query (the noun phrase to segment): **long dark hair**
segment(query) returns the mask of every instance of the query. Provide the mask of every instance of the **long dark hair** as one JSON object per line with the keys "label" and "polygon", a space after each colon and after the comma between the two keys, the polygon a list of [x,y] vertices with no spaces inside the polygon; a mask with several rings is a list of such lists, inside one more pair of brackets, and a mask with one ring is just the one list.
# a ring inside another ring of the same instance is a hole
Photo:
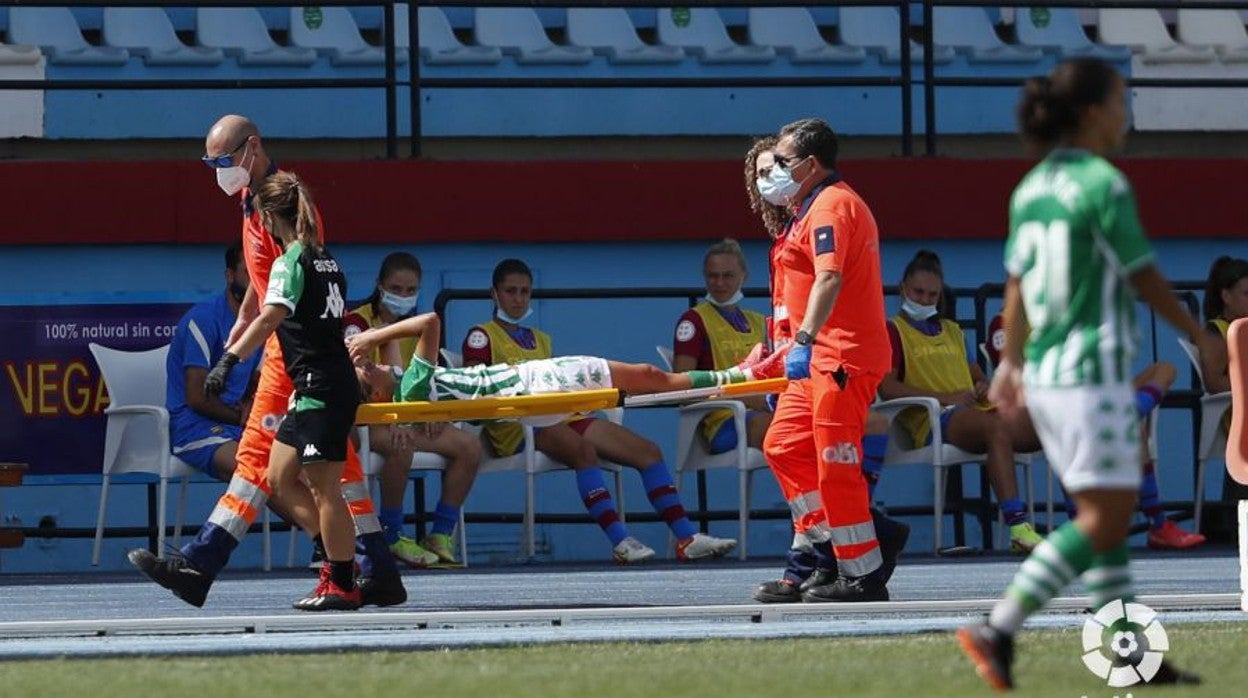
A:
{"label": "long dark hair", "polygon": [[784,226],[788,218],[788,212],[782,207],[768,202],[763,199],[757,188],[757,160],[762,153],[772,151],[779,140],[774,136],[767,136],[756,139],[744,158],[744,172],[745,186],[751,210],[759,215],[768,234],[772,237],[776,237]]}
{"label": "long dark hair", "polygon": [[318,255],[321,250],[314,205],[310,192],[304,182],[292,172],[280,171],[266,178],[256,193],[254,202],[256,209],[262,213],[281,218],[294,228],[298,241],[307,249]]}
{"label": "long dark hair", "polygon": [[375,313],[380,310],[381,286],[385,278],[398,271],[412,271],[419,277],[423,277],[422,267],[419,261],[415,256],[405,252],[399,251],[388,254],[382,261],[374,288],[366,301]]}
{"label": "long dark hair", "polygon": [[1023,93],[1016,112],[1019,132],[1026,144],[1036,151],[1047,150],[1063,138],[1079,131],[1083,110],[1088,107],[1101,104],[1107,100],[1121,77],[1114,68],[1102,60],[1091,58],[1078,58],[1060,62],[1047,76],[1030,78],[1023,84]]}
{"label": "long dark hair", "polygon": [[1248,260],[1233,258],[1229,256],[1221,256],[1214,261],[1208,273],[1203,302],[1203,311],[1206,322],[1211,321],[1221,316],[1225,310],[1225,305],[1222,298],[1222,292],[1232,288],[1242,279],[1248,278]]}

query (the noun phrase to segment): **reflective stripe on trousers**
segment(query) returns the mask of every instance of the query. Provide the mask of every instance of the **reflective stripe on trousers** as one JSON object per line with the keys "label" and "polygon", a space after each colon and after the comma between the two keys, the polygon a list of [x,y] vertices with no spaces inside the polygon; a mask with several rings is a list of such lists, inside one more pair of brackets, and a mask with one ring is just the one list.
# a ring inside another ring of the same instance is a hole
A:
{"label": "reflective stripe on trousers", "polygon": [[210,516],[208,522],[221,527],[237,540],[241,541],[260,510],[267,502],[267,495],[261,488],[236,474],[232,477],[226,493],[219,499]]}

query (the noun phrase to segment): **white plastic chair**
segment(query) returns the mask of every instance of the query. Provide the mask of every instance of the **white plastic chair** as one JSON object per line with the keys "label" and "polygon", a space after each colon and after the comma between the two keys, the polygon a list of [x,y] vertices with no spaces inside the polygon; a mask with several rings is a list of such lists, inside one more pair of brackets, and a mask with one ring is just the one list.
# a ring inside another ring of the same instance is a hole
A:
{"label": "white plastic chair", "polygon": [[[862,47],[870,52],[879,54],[883,63],[897,63],[901,61],[900,19],[897,9],[892,7],[849,7],[839,7],[839,24],[841,41],[846,45]],[[948,46],[934,45],[932,60],[937,64],[951,62],[955,56],[954,50]],[[923,46],[911,39],[911,63],[923,62]]]}
{"label": "white plastic chair", "polygon": [[165,545],[168,481],[173,478],[182,478],[179,504],[175,513],[175,540],[180,539],[188,478],[197,471],[170,453],[169,418],[165,403],[167,345],[153,350],[138,352],[120,351],[90,342],[89,348],[98,364],[109,393],[110,405],[105,411],[107,419],[100,500],[92,556],[92,566],[99,564],[109,487],[112,475],[124,473],[149,473],[159,476],[157,515],[158,520],[157,555],[163,557]]}
{"label": "white plastic chair", "polygon": [[[658,9],[657,34],[661,44],[681,47],[698,57],[703,63],[744,63],[757,64],[773,62],[777,54],[771,46],[741,45],[732,40],[717,10],[704,8],[662,8]],[[674,22],[673,15],[678,12],[688,12],[688,21],[682,26]]]}
{"label": "white plastic chair", "polygon": [[[974,454],[944,442],[944,436],[940,426],[941,407],[936,399],[928,397],[906,397],[877,402],[871,406],[871,410],[886,418],[890,424],[888,445],[883,462],[885,468],[907,465],[931,465],[934,469],[933,483],[934,551],[940,551],[943,535],[944,497],[949,468],[966,463],[982,465],[986,463],[984,454]],[[918,406],[926,411],[931,428],[931,442],[926,445],[914,445],[910,435],[895,419],[904,410]],[[1031,457],[1016,458],[1016,464],[1023,468],[1026,494],[1026,506],[1030,516],[1034,516],[1034,503],[1031,489]]]}
{"label": "white plastic chair", "polygon": [[25,65],[37,65],[42,57],[42,51],[36,46],[12,45],[0,44],[0,65],[4,66]]}
{"label": "white plastic chair", "polygon": [[1179,9],[1177,21],[1177,33],[1179,40],[1186,44],[1213,46],[1219,59],[1222,63],[1248,63],[1248,32],[1237,10],[1201,10]]}
{"label": "white plastic chair", "polygon": [[674,359],[674,352],[671,347],[664,345],[656,345],[656,350],[662,361],[665,369],[670,372],[673,371]]}
{"label": "white plastic chair", "polygon": [[224,59],[224,52],[219,48],[185,45],[177,36],[171,21],[163,9],[155,7],[145,8],[105,7],[103,13],[103,40],[108,45],[126,49],[135,55],[142,56],[147,65],[218,66]]}
{"label": "white plastic chair", "polygon": [[[761,450],[747,445],[747,410],[741,401],[718,400],[701,402],[681,407],[677,439],[676,478],[679,483],[683,474],[722,468],[734,468],[738,475],[739,492],[738,509],[738,558],[743,560],[747,559],[748,530],[752,476],[757,471],[767,469],[767,464]],[[699,433],[699,423],[710,413],[722,409],[730,409],[738,437],[737,442],[732,450],[718,454],[712,454],[707,450]]]}
{"label": "white plastic chair", "polygon": [[[384,48],[368,44],[361,35],[357,24],[347,7],[319,7],[321,20],[319,25],[312,26],[305,15],[305,7],[290,7],[289,35],[291,43],[296,46],[314,49],[329,56],[332,64],[345,66],[380,65],[386,61]],[[396,52],[396,62],[405,63],[406,56]]]}
{"label": "white plastic chair", "polygon": [[[456,36],[445,13],[439,8],[421,6],[417,11],[419,47],[421,58],[430,65],[481,65],[496,64],[502,61],[502,52],[498,47],[488,46],[465,45]],[[404,4],[395,4],[396,48],[406,50],[410,45],[408,5]]]}
{"label": "white plastic chair", "polygon": [[1120,46],[1109,46],[1092,42],[1084,30],[1077,11],[1069,8],[1037,8],[1041,14],[1037,15],[1027,8],[1020,8],[1015,15],[1015,32],[1019,44],[1036,47],[1066,57],[1088,57],[1111,61],[1130,60],[1131,50]]}
{"label": "white plastic chair", "polygon": [[1178,342],[1188,357],[1199,378],[1202,388],[1202,395],[1200,399],[1201,425],[1197,451],[1196,485],[1194,495],[1194,508],[1195,532],[1200,533],[1204,494],[1204,484],[1207,461],[1211,458],[1224,460],[1227,436],[1221,429],[1222,421],[1231,408],[1231,392],[1209,393],[1204,388],[1205,382],[1198,348],[1185,338],[1179,337]]}
{"label": "white plastic chair", "polygon": [[235,56],[240,66],[311,66],[317,59],[316,51],[306,48],[282,46],[273,41],[262,16],[253,8],[209,8],[197,8],[197,41],[201,46],[220,47],[229,55]]}
{"label": "white plastic chair", "polygon": [[965,51],[972,62],[1010,63],[1035,63],[1043,57],[1043,51],[1035,47],[1007,45],[1000,40],[986,11],[979,7],[936,7],[933,11],[933,39],[937,44],[954,47]]}
{"label": "white plastic chair", "polygon": [[529,8],[492,8],[480,7],[475,9],[474,24],[474,34],[478,44],[499,47],[505,53],[514,56],[517,63],[526,64],[584,64],[593,60],[593,51],[583,46],[560,46],[551,42],[536,12]]}
{"label": "white plastic chair", "polygon": [[1212,62],[1216,55],[1213,47],[1188,45],[1176,42],[1170,34],[1159,12],[1152,9],[1102,9],[1099,13],[1098,23],[1100,39],[1103,43],[1130,46],[1144,64],[1199,64]]}
{"label": "white plastic chair", "polygon": [[862,47],[830,44],[822,37],[812,15],[806,8],[797,7],[793,8],[750,8],[748,12],[748,27],[750,42],[755,45],[772,47],[777,51],[788,56],[792,63],[827,63],[850,64],[862,63],[866,58],[866,50]]}
{"label": "white plastic chair", "polygon": [[567,8],[567,36],[570,45],[586,47],[606,55],[610,62],[621,64],[661,64],[678,63],[684,59],[685,53],[680,47],[663,45],[652,45],[644,43],[639,37],[627,11],[621,8]]}
{"label": "white plastic chair", "polygon": [[129,52],[124,49],[110,46],[99,47],[90,45],[84,38],[70,9],[63,7],[10,7],[8,38],[13,43],[40,46],[47,54],[50,63],[65,65],[121,66],[128,62]]}

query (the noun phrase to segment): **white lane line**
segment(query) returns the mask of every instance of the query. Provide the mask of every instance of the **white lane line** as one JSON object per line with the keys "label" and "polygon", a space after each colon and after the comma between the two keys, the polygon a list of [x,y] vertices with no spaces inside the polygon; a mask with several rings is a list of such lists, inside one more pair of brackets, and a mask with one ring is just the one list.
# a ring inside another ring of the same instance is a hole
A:
{"label": "white lane line", "polygon": [[[0,638],[219,633],[268,633],[367,630],[414,630],[455,628],[467,626],[519,624],[561,626],[581,623],[659,620],[668,622],[723,621],[766,623],[820,619],[871,619],[957,614],[977,614],[989,612],[996,599],[967,599],[833,604],[667,606],[446,611],[390,611],[359,613],[305,613],[276,615],[98,619],[63,621],[29,621],[0,623]],[[1158,611],[1238,610],[1240,602],[1239,594],[1184,594],[1180,595],[1145,595],[1138,601]],[[1058,597],[1045,610],[1050,613],[1078,612],[1087,607],[1087,597]]]}

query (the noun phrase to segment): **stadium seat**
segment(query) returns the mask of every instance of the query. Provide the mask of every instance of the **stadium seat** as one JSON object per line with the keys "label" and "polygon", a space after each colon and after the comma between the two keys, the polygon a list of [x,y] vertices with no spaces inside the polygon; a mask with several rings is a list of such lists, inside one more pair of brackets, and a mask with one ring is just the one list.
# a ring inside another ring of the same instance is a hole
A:
{"label": "stadium seat", "polygon": [[40,46],[46,53],[50,64],[72,65],[122,66],[128,62],[130,54],[125,49],[109,46],[99,47],[90,45],[84,38],[79,27],[70,10],[64,7],[10,7],[8,38],[13,43]]}
{"label": "stadium seat", "polygon": [[[747,559],[748,531],[753,473],[768,468],[761,449],[748,446],[746,420],[747,412],[742,402],[733,400],[717,400],[700,402],[681,407],[678,428],[675,476],[679,482],[683,474],[722,468],[733,468],[738,474],[738,555],[741,560]],[[710,413],[722,409],[731,409],[738,439],[732,451],[712,455],[705,446],[699,427],[700,421]]]}
{"label": "stadium seat", "polygon": [[499,47],[507,54],[514,56],[517,63],[526,64],[584,64],[593,60],[593,50],[580,46],[560,46],[551,42],[537,14],[530,8],[479,8],[475,9],[474,30],[476,41],[482,45]]}
{"label": "stadium seat", "polygon": [[[293,45],[316,50],[329,56],[333,65],[354,66],[384,65],[385,61],[384,47],[374,46],[364,40],[353,17],[346,7],[290,7],[290,40]],[[396,54],[397,63],[405,63],[406,55]],[[319,9],[319,14],[312,12]]]}
{"label": "stadium seat", "polygon": [[[1204,493],[1204,484],[1207,460],[1212,459],[1223,459],[1225,455],[1227,435],[1222,428],[1222,421],[1231,409],[1231,393],[1228,391],[1220,393],[1209,393],[1204,387],[1203,369],[1201,363],[1199,349],[1187,339],[1179,337],[1178,342],[1188,357],[1200,381],[1202,393],[1200,400],[1200,420],[1201,428],[1197,445],[1196,482],[1194,496],[1194,510],[1195,532],[1200,533]],[[1238,13],[1232,12],[1238,21]]]}
{"label": "stadium seat", "polygon": [[674,353],[672,347],[664,345],[656,345],[656,350],[659,355],[662,362],[662,366],[665,370],[670,372],[673,371]]}
{"label": "stadium seat", "polygon": [[1198,10],[1180,9],[1178,13],[1177,32],[1179,40],[1186,44],[1212,46],[1222,63],[1248,63],[1248,32],[1237,10]]}
{"label": "stadium seat", "polygon": [[719,14],[714,8],[662,8],[658,10],[657,32],[659,40],[662,44],[681,47],[698,57],[703,63],[769,63],[775,59],[775,50],[769,46],[741,45],[732,40]]}
{"label": "stadium seat", "polygon": [[627,11],[621,8],[569,8],[567,12],[567,37],[571,45],[589,48],[605,55],[611,63],[626,64],[663,64],[678,63],[685,58],[685,50],[675,46],[646,44],[639,37]]}
{"label": "stadium seat", "polygon": [[185,45],[177,36],[168,15],[161,8],[140,8],[106,7],[103,11],[103,39],[107,45],[127,49],[131,54],[143,57],[146,65],[161,66],[218,66],[224,59],[224,52],[219,48]]}
{"label": "stadium seat", "polygon": [[1099,13],[1098,27],[1101,42],[1108,44],[1130,46],[1144,64],[1200,64],[1213,62],[1216,55],[1212,46],[1197,46],[1177,43],[1171,36],[1159,12],[1152,9],[1102,9]]}
{"label": "stadium seat", "polygon": [[[839,23],[841,40],[846,45],[859,46],[871,52],[880,54],[882,63],[897,63],[901,61],[900,20],[897,9],[890,7],[847,7],[840,7]],[[955,56],[954,50],[947,46],[934,45],[932,61],[938,64],[951,62]],[[923,62],[923,45],[911,40],[911,63]]]}
{"label": "stadium seat", "polygon": [[316,51],[306,48],[281,46],[274,42],[261,15],[254,8],[197,8],[197,42],[203,46],[220,47],[229,55],[235,56],[240,66],[282,66],[303,67],[310,66],[317,60]]}
{"label": "stadium seat", "polygon": [[1004,44],[997,35],[992,22],[982,7],[936,7],[933,11],[933,39],[936,44],[966,51],[970,62],[1007,63],[1036,63],[1043,57],[1043,51],[1035,47]]}
{"label": "stadium seat", "polygon": [[197,471],[173,455],[170,448],[169,416],[165,406],[167,345],[149,351],[131,352],[113,349],[91,342],[89,348],[97,363],[109,394],[110,404],[104,411],[107,416],[101,490],[92,557],[92,566],[99,565],[109,486],[113,475],[124,473],[149,473],[159,476],[157,507],[158,529],[156,551],[158,556],[164,556],[168,481],[173,478],[181,478],[181,492],[175,516],[175,539],[179,538],[184,514],[188,477]]}
{"label": "stadium seat", "polygon": [[[956,465],[969,464],[984,465],[986,456],[965,451],[945,442],[939,419],[941,408],[937,400],[929,397],[907,397],[878,401],[870,409],[889,421],[888,444],[883,463],[885,469],[906,465],[930,465],[934,468],[933,481],[934,551],[939,552],[942,546],[945,501],[944,497],[949,469]],[[895,419],[903,412],[915,408],[926,410],[933,430],[930,443],[923,445],[913,443],[910,433]],[[1016,459],[1016,463],[1023,468],[1027,511],[1033,516],[1034,506],[1031,484],[1031,455]]]}
{"label": "stadium seat", "polygon": [[821,35],[813,17],[806,8],[750,8],[748,12],[748,27],[751,44],[772,47],[795,63],[842,63],[851,64],[862,63],[866,58],[866,50],[859,46],[849,46],[830,44]]}
{"label": "stadium seat", "polygon": [[[496,47],[465,45],[456,37],[445,13],[440,9],[433,7],[419,7],[417,18],[419,49],[422,60],[431,65],[492,65],[502,61],[502,52]],[[401,50],[408,50],[410,43],[408,6],[404,4],[395,4],[396,46]]]}
{"label": "stadium seat", "polygon": [[1130,59],[1131,53],[1128,48],[1120,46],[1109,46],[1092,42],[1086,33],[1075,10],[1068,8],[1046,7],[1042,8],[1022,8],[1015,14],[1015,29],[1018,42],[1023,45],[1037,47],[1059,55],[1064,58],[1088,57],[1111,61],[1124,61]]}
{"label": "stadium seat", "polygon": [[36,46],[12,45],[0,44],[0,66],[27,65],[36,65],[42,57],[42,51]]}

